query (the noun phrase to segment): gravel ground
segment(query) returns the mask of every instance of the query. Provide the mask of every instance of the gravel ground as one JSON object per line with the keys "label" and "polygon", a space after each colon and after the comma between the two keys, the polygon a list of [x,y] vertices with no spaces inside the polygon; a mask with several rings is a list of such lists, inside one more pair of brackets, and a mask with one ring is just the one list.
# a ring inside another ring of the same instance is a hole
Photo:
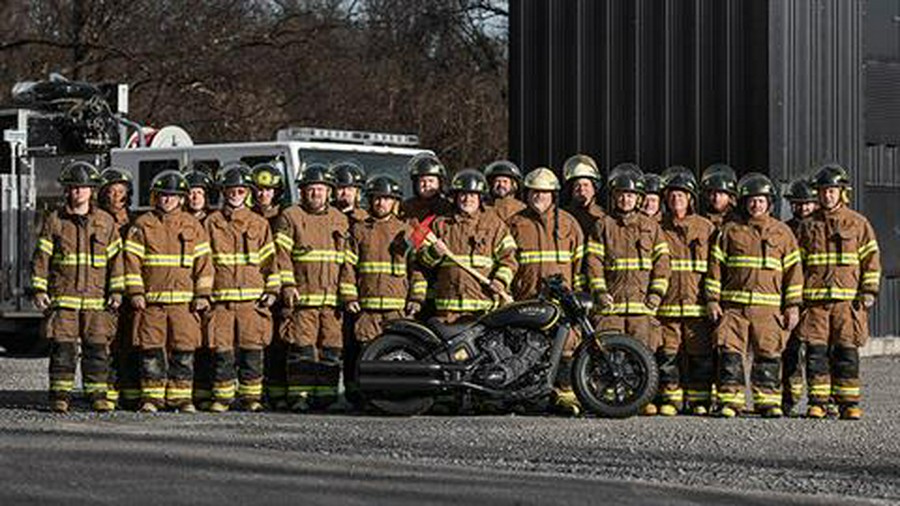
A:
{"label": "gravel ground", "polygon": [[[16,470],[0,465],[0,479],[20,483],[30,460],[57,449],[74,460],[97,440],[116,441],[115,451],[153,454],[160,445],[170,445],[165,454],[176,460],[198,458],[225,447],[238,452],[234,458],[206,464],[220,470],[251,456],[282,462],[316,462],[329,469],[351,469],[356,466],[404,475],[417,468],[424,483],[480,477],[508,494],[466,497],[474,502],[521,497],[524,477],[529,486],[546,485],[515,502],[552,502],[564,498],[553,487],[571,486],[586,493],[572,499],[601,498],[612,492],[620,503],[635,492],[635,504],[785,503],[844,503],[852,499],[882,503],[900,503],[900,407],[896,393],[900,388],[900,357],[882,357],[863,360],[866,417],[858,422],[793,419],[766,420],[750,417],[730,420],[686,417],[615,420],[507,416],[388,418],[329,415],[250,414],[198,415],[114,413],[100,416],[84,411],[59,416],[45,411],[46,359],[0,359],[0,449],[0,464],[19,463]],[[349,494],[356,482],[336,472],[321,483],[342,483]],[[380,490],[380,502],[398,502],[404,490]],[[27,487],[20,495],[6,496],[18,500],[38,497]],[[321,496],[323,504],[348,496]],[[447,471],[433,476],[426,474],[440,468]],[[442,502],[437,494],[432,502]]]}

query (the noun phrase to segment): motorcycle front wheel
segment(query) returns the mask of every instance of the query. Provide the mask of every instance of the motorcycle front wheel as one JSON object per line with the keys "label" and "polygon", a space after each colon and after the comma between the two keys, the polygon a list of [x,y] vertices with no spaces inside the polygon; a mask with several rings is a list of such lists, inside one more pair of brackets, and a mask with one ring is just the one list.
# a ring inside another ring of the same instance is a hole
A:
{"label": "motorcycle front wheel", "polygon": [[583,406],[596,415],[612,418],[627,418],[635,415],[655,397],[658,386],[658,370],[654,357],[647,347],[632,337],[622,334],[611,334],[600,337],[605,351],[599,350],[595,342],[590,339],[585,340],[577,350],[572,372],[572,380],[575,393]]}
{"label": "motorcycle front wheel", "polygon": [[[428,351],[422,343],[405,335],[384,334],[367,346],[360,356],[360,361],[410,361],[419,360],[428,355]],[[423,414],[430,410],[434,403],[434,397],[412,394],[392,393],[388,395],[382,395],[372,392],[368,392],[364,394],[366,401],[385,414],[397,416],[411,416]]]}

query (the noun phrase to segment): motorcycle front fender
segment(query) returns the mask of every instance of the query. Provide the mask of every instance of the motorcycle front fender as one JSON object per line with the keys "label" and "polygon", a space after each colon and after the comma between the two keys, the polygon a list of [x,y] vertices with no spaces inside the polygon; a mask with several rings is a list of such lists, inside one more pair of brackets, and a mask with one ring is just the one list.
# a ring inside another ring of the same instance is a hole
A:
{"label": "motorcycle front fender", "polygon": [[383,330],[384,335],[390,333],[404,335],[420,341],[430,349],[441,346],[444,346],[444,342],[430,329],[426,326],[414,320],[402,319],[388,322]]}

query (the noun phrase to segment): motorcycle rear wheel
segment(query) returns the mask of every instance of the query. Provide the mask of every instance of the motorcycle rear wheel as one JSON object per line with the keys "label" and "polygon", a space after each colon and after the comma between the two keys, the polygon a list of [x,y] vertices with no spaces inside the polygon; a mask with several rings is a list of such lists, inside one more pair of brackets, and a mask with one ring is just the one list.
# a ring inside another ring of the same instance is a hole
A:
{"label": "motorcycle rear wheel", "polygon": [[632,337],[622,334],[612,334],[601,337],[606,353],[602,354],[591,340],[585,340],[577,350],[572,371],[572,380],[575,393],[583,406],[596,415],[612,418],[627,418],[635,415],[656,396],[658,385],[658,370],[654,357],[647,347]]}
{"label": "motorcycle rear wheel", "polygon": [[[361,361],[419,360],[428,355],[428,349],[420,342],[407,336],[394,334],[384,334],[367,346],[360,356]],[[429,396],[393,394],[389,396],[378,396],[367,392],[363,397],[373,406],[383,413],[395,416],[412,416],[424,414],[431,409],[434,404],[434,398]]]}

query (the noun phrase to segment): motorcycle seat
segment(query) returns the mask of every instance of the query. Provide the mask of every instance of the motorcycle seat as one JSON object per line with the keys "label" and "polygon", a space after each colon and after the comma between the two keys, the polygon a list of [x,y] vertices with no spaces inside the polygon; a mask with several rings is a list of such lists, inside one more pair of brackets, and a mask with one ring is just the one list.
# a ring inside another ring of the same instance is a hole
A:
{"label": "motorcycle seat", "polygon": [[442,340],[446,341],[462,333],[476,325],[477,321],[459,324],[445,324],[438,321],[434,318],[428,319],[428,325]]}

